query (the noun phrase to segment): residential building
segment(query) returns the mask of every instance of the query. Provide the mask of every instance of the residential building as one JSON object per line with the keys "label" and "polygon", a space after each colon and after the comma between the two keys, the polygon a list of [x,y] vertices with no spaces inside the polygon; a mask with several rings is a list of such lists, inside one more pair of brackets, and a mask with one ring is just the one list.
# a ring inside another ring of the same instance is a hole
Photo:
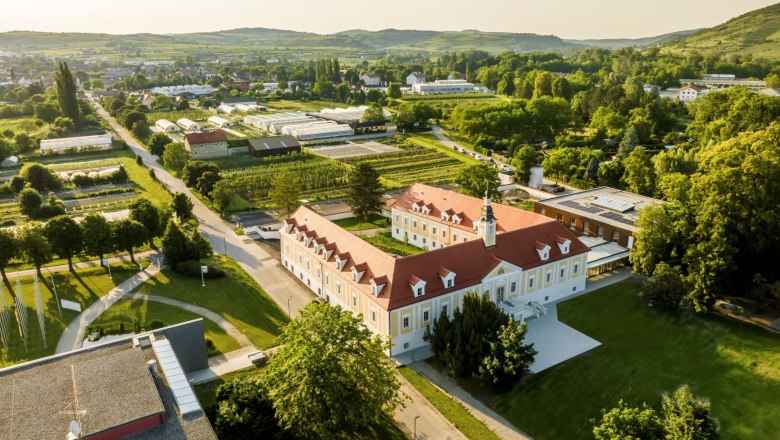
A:
{"label": "residential building", "polygon": [[406,83],[407,85],[411,85],[419,83],[425,83],[425,76],[420,72],[413,72],[407,76],[406,79]]}
{"label": "residential building", "polygon": [[462,79],[453,79],[451,80],[436,80],[435,82],[417,83],[412,84],[412,92],[420,94],[437,94],[460,93],[475,92],[476,89],[474,84]]}
{"label": "residential building", "polygon": [[534,212],[555,219],[568,228],[592,249],[588,257],[588,267],[590,276],[625,264],[631,249],[633,248],[637,229],[636,222],[641,210],[650,205],[662,203],[660,200],[608,187],[599,187],[594,189],[586,190],[534,202]]}
{"label": "residential building", "polygon": [[700,96],[701,90],[697,87],[693,85],[687,85],[679,89],[678,93],[678,97],[681,102],[691,102],[695,100]]}
{"label": "residential building", "polygon": [[185,134],[185,147],[191,154],[193,159],[198,160],[224,157],[228,157],[228,146],[226,133],[221,130],[210,131],[194,132]]}
{"label": "residential building", "polygon": [[[457,235],[446,246],[408,257],[400,257],[386,253],[321,216],[307,206],[300,207],[284,224],[281,230],[281,263],[315,293],[329,302],[361,316],[368,329],[391,340],[390,356],[394,356],[427,346],[422,337],[426,328],[443,312],[450,315],[461,305],[465,294],[472,292],[489,297],[514,319],[521,320],[544,313],[545,304],[567,298],[584,290],[587,247],[560,223],[537,214],[492,204],[489,197],[482,200],[418,184],[411,188],[396,202],[399,219],[395,224],[406,221],[408,229],[438,235],[444,230]],[[421,219],[417,226],[411,224],[413,216]]]}
{"label": "residential building", "polygon": [[360,74],[360,78],[363,82],[366,87],[377,87],[381,85],[381,77],[373,72],[369,72],[361,75]]}
{"label": "residential building", "polygon": [[216,436],[187,378],[188,374],[208,367],[203,321],[199,319],[91,347],[53,355],[0,369],[0,402],[4,402],[3,415],[0,419],[0,438],[48,440],[75,439],[87,440],[130,439],[181,439],[216,440]]}
{"label": "residential building", "polygon": [[103,133],[95,135],[70,137],[66,138],[44,139],[40,141],[40,155],[55,154],[78,153],[107,150],[112,149],[112,139],[108,132]]}

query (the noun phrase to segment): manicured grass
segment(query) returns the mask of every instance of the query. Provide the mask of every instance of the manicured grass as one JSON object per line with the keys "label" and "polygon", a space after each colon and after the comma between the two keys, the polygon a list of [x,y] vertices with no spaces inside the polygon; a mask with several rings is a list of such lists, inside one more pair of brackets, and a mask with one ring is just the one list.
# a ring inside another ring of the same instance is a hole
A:
{"label": "manicured grass", "polygon": [[[60,336],[66,325],[76,317],[79,313],[63,308],[61,317],[56,303],[51,275],[44,271],[44,279],[39,282],[45,313],[46,347],[40,331],[34,293],[34,280],[32,276],[21,278],[23,295],[27,310],[28,350],[26,352],[19,332],[11,291],[15,296],[16,282],[14,277],[9,275],[9,283],[2,283],[6,304],[12,307],[10,322],[11,327],[9,348],[7,352],[0,347],[0,368],[53,354]],[[75,273],[61,272],[53,274],[56,291],[59,298],[77,302],[84,309],[119,284],[138,272],[137,266],[114,264],[112,268],[113,279],[109,279],[107,272],[101,268],[91,268],[79,270]]]}
{"label": "manicured grass", "polygon": [[206,287],[201,287],[201,279],[185,277],[166,269],[138,288],[135,292],[168,297],[200,306],[219,314],[228,320],[248,337],[257,348],[266,348],[272,346],[276,337],[288,320],[287,316],[259,286],[232,260],[223,256],[215,256],[212,263],[226,271],[227,277],[206,280]]}
{"label": "manicured grass", "polygon": [[[152,301],[125,298],[119,301],[104,312],[98,319],[93,322],[92,326],[109,326],[113,323],[125,322],[128,333],[132,331],[132,323],[134,319],[138,319],[142,326],[153,320],[162,320],[166,326],[201,318],[199,315],[177,307]],[[212,355],[228,352],[240,348],[238,342],[215,323],[203,317],[205,330],[205,337],[213,342],[216,349],[208,354]]]}
{"label": "manicured grass", "polygon": [[613,408],[621,398],[633,406],[643,402],[658,407],[662,393],[672,391],[683,384],[689,384],[695,395],[711,400],[713,414],[721,423],[721,439],[767,439],[780,430],[780,336],[762,329],[718,316],[697,316],[684,313],[667,313],[648,309],[637,297],[640,283],[626,281],[563,303],[559,305],[559,320],[601,342],[601,346],[584,355],[547,370],[507,394],[494,397],[491,401],[506,418],[537,439],[591,439],[592,425],[589,420],[599,418],[601,408]]}
{"label": "manicured grass", "polygon": [[523,210],[529,211],[533,211],[534,202],[531,200],[523,200],[513,205],[516,208]]}
{"label": "manicured grass", "polygon": [[361,218],[355,217],[345,219],[335,220],[334,223],[346,230],[351,231],[357,231],[381,228],[389,227],[390,225],[389,219],[380,215],[371,215],[367,221],[365,221]]}
{"label": "manicured grass", "polygon": [[403,257],[418,254],[425,251],[408,243],[394,239],[390,232],[382,232],[371,236],[361,236],[361,238],[378,248],[388,253],[395,254]]}
{"label": "manicured grass", "polygon": [[500,438],[483,423],[470,414],[461,404],[441,391],[413,370],[407,367],[401,367],[398,370],[430,403],[460,431],[468,438],[474,440],[500,440]]}

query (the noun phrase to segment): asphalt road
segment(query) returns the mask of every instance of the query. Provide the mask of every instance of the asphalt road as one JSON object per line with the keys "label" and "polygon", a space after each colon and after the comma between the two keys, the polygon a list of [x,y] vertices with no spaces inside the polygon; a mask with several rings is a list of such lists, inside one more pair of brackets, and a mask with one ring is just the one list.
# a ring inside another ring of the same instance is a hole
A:
{"label": "asphalt road", "polygon": [[282,309],[293,317],[297,316],[297,312],[314,299],[315,295],[289,275],[281,265],[277,257],[267,251],[248,238],[238,236],[233,232],[234,226],[230,223],[223,220],[189,192],[184,182],[172,175],[157,162],[158,158],[147,151],[112,117],[97,102],[93,102],[98,114],[108,122],[112,128],[127,144],[136,155],[141,156],[147,167],[153,170],[158,179],[173,193],[179,192],[187,194],[193,203],[193,214],[199,221],[199,230],[212,244],[216,253],[225,253],[235,260],[269,295]]}

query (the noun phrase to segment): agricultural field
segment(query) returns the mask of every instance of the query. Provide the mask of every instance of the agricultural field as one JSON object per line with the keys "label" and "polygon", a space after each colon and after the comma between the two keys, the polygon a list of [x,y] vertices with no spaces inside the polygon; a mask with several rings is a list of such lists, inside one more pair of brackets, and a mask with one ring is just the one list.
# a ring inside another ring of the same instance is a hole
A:
{"label": "agricultural field", "polygon": [[343,103],[327,101],[323,101],[309,100],[311,101],[298,100],[294,101],[290,100],[271,100],[260,104],[269,107],[267,108],[286,111],[311,112],[317,112],[325,108],[346,108],[350,106]]}
{"label": "agricultural field", "polygon": [[178,119],[185,118],[195,121],[205,121],[208,117],[216,115],[216,111],[209,111],[198,109],[191,109],[187,110],[164,111],[156,112],[151,112],[147,114],[147,121],[151,127],[156,123],[157,120],[166,119],[175,123]]}
{"label": "agricultural field", "polygon": [[[45,165],[58,175],[62,181],[62,189],[55,192],[56,196],[64,202],[70,215],[81,216],[95,212],[113,212],[125,210],[139,197],[146,197],[162,205],[170,202],[171,196],[161,185],[150,177],[147,169],[137,164],[132,153],[126,150],[115,150],[107,152],[85,155],[75,155],[32,157],[26,159],[24,163],[39,163]],[[124,183],[102,183],[91,186],[77,187],[71,180],[77,174],[97,175],[118,170],[121,165],[127,173],[129,179]],[[19,212],[18,202],[12,197],[0,198],[0,225],[11,226],[25,223],[29,219]],[[18,168],[1,177],[10,179],[19,172]]]}

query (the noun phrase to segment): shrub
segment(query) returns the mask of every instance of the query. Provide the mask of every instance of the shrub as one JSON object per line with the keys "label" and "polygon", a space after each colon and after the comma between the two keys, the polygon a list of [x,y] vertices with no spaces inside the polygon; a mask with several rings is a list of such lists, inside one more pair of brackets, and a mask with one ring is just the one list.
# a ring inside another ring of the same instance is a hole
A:
{"label": "shrub", "polygon": [[[174,270],[178,273],[187,277],[200,278],[201,276],[201,266],[204,264],[199,261],[191,260],[177,264]],[[225,271],[212,265],[208,265],[208,272],[202,275],[206,278],[212,279],[225,277]]]}
{"label": "shrub", "polygon": [[157,319],[147,322],[146,326],[144,327],[148,330],[155,330],[160,328],[165,327],[165,325],[164,321]]}

